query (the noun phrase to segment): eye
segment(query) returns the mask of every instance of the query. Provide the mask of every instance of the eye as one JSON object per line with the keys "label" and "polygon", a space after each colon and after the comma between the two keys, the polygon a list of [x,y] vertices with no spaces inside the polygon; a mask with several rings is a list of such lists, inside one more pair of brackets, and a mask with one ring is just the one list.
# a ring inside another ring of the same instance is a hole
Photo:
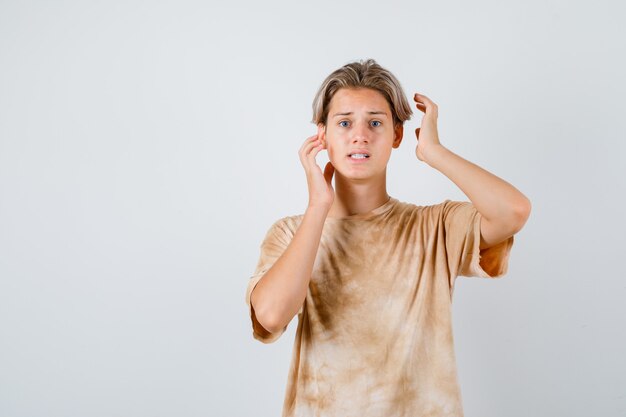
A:
{"label": "eye", "polygon": [[381,122],[379,121],[374,121],[371,123],[375,124],[373,123],[378,123],[378,125],[373,126],[376,127],[380,126]]}
{"label": "eye", "polygon": [[341,124],[344,123],[348,123],[348,121],[343,120],[345,121],[340,121],[339,124],[341,127],[346,127],[346,125]]}

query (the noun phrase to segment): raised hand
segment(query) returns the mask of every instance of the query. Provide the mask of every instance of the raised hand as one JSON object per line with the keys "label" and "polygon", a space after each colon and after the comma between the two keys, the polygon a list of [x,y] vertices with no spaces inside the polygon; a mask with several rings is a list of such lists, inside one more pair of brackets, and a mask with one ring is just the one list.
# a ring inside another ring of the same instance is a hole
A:
{"label": "raised hand", "polygon": [[309,194],[309,206],[316,206],[328,209],[332,206],[334,199],[334,190],[331,182],[334,172],[334,167],[329,161],[326,165],[323,174],[316,160],[316,156],[324,147],[319,137],[318,133],[305,140],[299,151],[299,157],[305,171],[307,179]]}
{"label": "raised hand", "polygon": [[421,94],[415,93],[414,98],[417,109],[424,113],[420,128],[415,129],[415,132],[418,143],[416,149],[416,155],[419,160],[427,162],[428,152],[432,149],[440,145],[437,128],[438,106],[427,97]]}

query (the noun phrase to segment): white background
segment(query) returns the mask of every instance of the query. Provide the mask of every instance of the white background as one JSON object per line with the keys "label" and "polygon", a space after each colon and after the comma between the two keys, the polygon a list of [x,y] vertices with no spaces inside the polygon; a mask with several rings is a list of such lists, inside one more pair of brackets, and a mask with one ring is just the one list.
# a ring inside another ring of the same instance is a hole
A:
{"label": "white background", "polygon": [[[513,184],[531,199],[533,210],[512,251],[508,275],[498,280],[459,277],[454,294],[454,332],[460,381],[466,416],[626,416],[625,255],[624,82],[626,41],[623,5],[619,1],[434,2],[236,2],[172,1],[0,2],[0,415],[4,417],[41,416],[275,416],[280,415],[297,318],[277,343],[265,345],[253,339],[244,293],[259,256],[259,246],[270,224],[284,216],[303,213],[307,203],[306,179],[297,154],[302,142],[315,132],[310,103],[327,74],[352,60],[372,58],[397,76],[410,99],[418,91],[438,103],[440,140],[447,148]],[[423,205],[467,198],[447,177],[416,159],[414,131],[422,117],[415,107],[401,147],[394,150],[388,168],[388,193],[397,199]]]}

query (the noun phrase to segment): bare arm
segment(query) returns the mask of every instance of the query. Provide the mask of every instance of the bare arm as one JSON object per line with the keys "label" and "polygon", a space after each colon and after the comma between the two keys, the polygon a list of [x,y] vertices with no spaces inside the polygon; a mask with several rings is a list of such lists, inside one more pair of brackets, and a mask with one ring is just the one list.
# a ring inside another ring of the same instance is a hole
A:
{"label": "bare arm", "polygon": [[414,98],[417,108],[424,113],[421,127],[416,130],[418,142],[416,154],[419,160],[424,161],[447,176],[465,193],[482,217],[481,222],[481,236],[480,249],[484,249],[495,245],[507,239],[519,231],[526,222],[530,214],[531,206],[530,200],[516,188],[507,182],[475,164],[462,158],[443,146],[439,141],[437,129],[438,106],[427,97],[416,93]]}
{"label": "bare arm", "polygon": [[299,156],[306,173],[309,192],[309,205],[293,238],[283,253],[257,283],[250,296],[250,302],[257,320],[267,331],[274,333],[283,329],[292,319],[304,303],[320,241],[325,220],[334,200],[334,190],[331,184],[334,168],[328,161],[323,174],[314,157],[324,147],[319,139],[321,127],[318,127],[318,134],[307,138],[299,151]]}
{"label": "bare arm", "polygon": [[440,145],[430,150],[428,164],[437,169],[454,182],[468,197],[482,216],[481,223],[481,235],[480,250],[493,246],[515,234],[522,228],[529,216],[531,208],[530,200],[511,184],[473,163],[463,158],[444,147]]}
{"label": "bare arm", "polygon": [[284,328],[293,318],[304,302],[306,295],[320,241],[324,223],[328,210],[323,207],[309,207],[305,213],[303,219],[292,240],[284,252],[276,261],[254,288],[251,294],[251,303],[254,309],[257,320],[268,332],[275,333]]}

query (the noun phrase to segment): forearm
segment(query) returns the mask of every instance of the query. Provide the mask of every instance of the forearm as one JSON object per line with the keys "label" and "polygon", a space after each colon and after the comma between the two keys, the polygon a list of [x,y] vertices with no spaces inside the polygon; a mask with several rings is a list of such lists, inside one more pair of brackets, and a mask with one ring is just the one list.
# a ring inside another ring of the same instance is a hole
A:
{"label": "forearm", "polygon": [[471,201],[481,215],[486,219],[513,222],[530,209],[530,200],[512,185],[475,164],[463,158],[441,145],[438,145],[429,150],[427,161],[429,165],[441,172],[457,185]]}
{"label": "forearm", "polygon": [[329,209],[320,207],[309,207],[304,214],[302,221],[290,243],[283,253],[258,283],[251,294],[251,301],[258,321],[269,331],[276,332],[288,324],[301,307],[306,296],[321,237],[325,219]]}

